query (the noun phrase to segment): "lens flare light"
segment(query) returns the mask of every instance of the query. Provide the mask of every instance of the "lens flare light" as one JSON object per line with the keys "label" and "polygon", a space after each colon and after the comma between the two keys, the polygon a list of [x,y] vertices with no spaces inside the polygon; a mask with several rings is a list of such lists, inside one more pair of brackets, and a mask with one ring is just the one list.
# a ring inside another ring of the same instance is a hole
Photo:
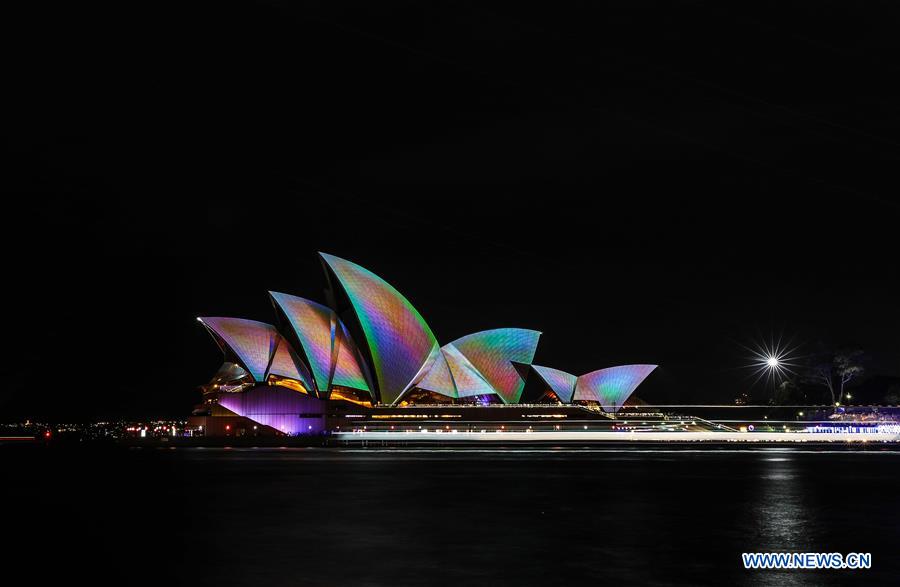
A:
{"label": "lens flare light", "polygon": [[799,357],[795,354],[800,345],[793,345],[789,342],[784,342],[780,336],[776,341],[774,337],[767,343],[763,342],[754,344],[754,348],[744,346],[751,354],[748,358],[749,362],[746,367],[753,370],[753,374],[755,374],[754,385],[764,378],[767,386],[771,382],[773,387],[786,380],[791,375],[797,374],[794,370],[799,365],[795,362]]}

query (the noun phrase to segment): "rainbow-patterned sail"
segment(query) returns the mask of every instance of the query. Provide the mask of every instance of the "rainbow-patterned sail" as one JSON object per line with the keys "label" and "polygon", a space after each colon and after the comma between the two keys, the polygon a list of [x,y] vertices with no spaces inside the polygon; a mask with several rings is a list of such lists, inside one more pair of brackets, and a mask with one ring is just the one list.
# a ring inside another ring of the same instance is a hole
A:
{"label": "rainbow-patterned sail", "polygon": [[533,330],[516,328],[501,328],[478,332],[458,339],[446,346],[452,346],[469,360],[505,403],[518,403],[524,387],[525,381],[522,375],[516,368],[514,363],[530,365],[534,357],[541,332]]}
{"label": "rainbow-patterned sail", "polygon": [[455,398],[459,397],[447,360],[443,353],[439,351],[430,368],[422,379],[416,383],[416,387],[427,391],[431,391],[448,397]]}
{"label": "rainbow-patterned sail", "polygon": [[287,319],[309,362],[318,393],[321,398],[327,398],[332,386],[341,386],[371,392],[370,387],[356,358],[356,348],[349,334],[332,309],[313,301],[292,295],[276,292],[269,292],[274,302]]}
{"label": "rainbow-patterned sail", "polygon": [[655,369],[658,365],[636,364],[612,367],[595,371],[578,377],[573,398],[576,401],[597,401],[606,412],[617,412],[642,381]]}
{"label": "rainbow-patterned sail", "polygon": [[415,378],[438,345],[430,328],[419,313],[405,297],[383,279],[359,265],[332,255],[319,253],[339,281],[352,305],[368,344],[377,382],[381,403],[392,404],[413,384]]}
{"label": "rainbow-patterned sail", "polygon": [[[325,401],[335,392],[335,399],[362,398],[366,392],[374,403],[395,404],[403,396],[413,399],[428,396],[417,391],[438,393],[454,400],[493,395],[509,405],[521,402],[529,366],[563,403],[592,402],[611,412],[618,411],[657,365],[637,364],[606,368],[577,377],[562,370],[532,364],[541,332],[519,328],[501,328],[472,333],[440,347],[431,329],[411,303],[390,284],[358,264],[320,252],[332,284],[338,282],[357,319],[345,324],[332,307],[292,295],[270,291],[272,301],[294,334],[284,338],[271,324],[244,319],[217,317],[199,318],[226,355],[226,361],[238,363],[239,388],[246,388],[250,374],[256,383],[283,385],[302,391],[297,385],[278,378],[295,380],[314,396]],[[343,294],[330,300],[341,305],[343,313]],[[356,343],[348,326],[354,328]]]}
{"label": "rainbow-patterned sail", "polygon": [[563,403],[571,403],[576,385],[577,378],[575,375],[553,368],[535,365],[531,365],[533,369],[550,388]]}
{"label": "rainbow-patterned sail", "polygon": [[496,390],[476,367],[455,347],[447,344],[442,351],[453,377],[457,397],[463,398],[497,394]]}
{"label": "rainbow-patterned sail", "polygon": [[211,333],[224,352],[230,351],[238,360],[243,368],[247,370],[257,382],[265,381],[270,360],[276,350],[280,337],[275,327],[270,324],[251,320],[225,317],[202,317],[198,319]]}
{"label": "rainbow-patterned sail", "polygon": [[291,346],[288,340],[283,337],[279,337],[279,343],[270,364],[267,374],[267,378],[271,375],[293,379],[302,383],[305,390],[311,393],[315,389],[310,372]]}
{"label": "rainbow-patterned sail", "polygon": [[250,373],[256,382],[266,382],[271,375],[293,379],[300,382],[306,390],[314,390],[309,370],[293,349],[288,340],[281,336],[271,324],[250,320],[225,317],[201,317],[197,319],[207,328],[224,352],[233,356],[246,371]]}

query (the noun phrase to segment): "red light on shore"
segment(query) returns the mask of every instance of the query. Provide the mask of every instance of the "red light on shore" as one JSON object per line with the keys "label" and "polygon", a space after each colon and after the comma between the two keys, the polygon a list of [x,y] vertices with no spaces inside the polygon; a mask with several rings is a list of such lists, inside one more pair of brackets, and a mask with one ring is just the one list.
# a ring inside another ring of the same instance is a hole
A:
{"label": "red light on shore", "polygon": [[49,439],[51,437],[51,433],[49,430],[44,432],[44,437]]}
{"label": "red light on shore", "polygon": [[226,425],[225,428],[226,431],[230,431],[231,430],[231,426],[230,425]]}

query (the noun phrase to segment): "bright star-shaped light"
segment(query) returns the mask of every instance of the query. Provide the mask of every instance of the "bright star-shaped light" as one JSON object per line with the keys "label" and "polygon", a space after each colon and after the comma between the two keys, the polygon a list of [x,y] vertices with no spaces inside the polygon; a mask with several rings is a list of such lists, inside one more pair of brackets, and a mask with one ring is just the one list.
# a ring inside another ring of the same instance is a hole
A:
{"label": "bright star-shaped light", "polygon": [[790,343],[783,343],[780,336],[777,341],[773,338],[767,343],[754,343],[755,348],[745,347],[751,354],[747,367],[753,369],[756,375],[753,384],[765,377],[767,385],[771,380],[773,387],[788,378],[789,374],[797,375],[793,369],[799,366],[794,362],[798,357],[794,354],[799,346],[790,346]]}

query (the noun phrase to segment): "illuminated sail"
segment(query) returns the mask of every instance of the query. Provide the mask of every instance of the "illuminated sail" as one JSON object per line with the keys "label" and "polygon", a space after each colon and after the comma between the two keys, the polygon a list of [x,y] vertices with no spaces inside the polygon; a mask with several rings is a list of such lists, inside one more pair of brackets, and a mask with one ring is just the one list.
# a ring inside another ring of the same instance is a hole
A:
{"label": "illuminated sail", "polygon": [[202,317],[197,319],[209,330],[220,345],[224,344],[223,352],[227,349],[231,351],[239,361],[242,367],[248,371],[258,383],[265,381],[266,372],[271,359],[276,349],[280,335],[272,325],[265,323],[243,319],[223,317]]}
{"label": "illuminated sail", "polygon": [[438,352],[436,357],[431,367],[426,374],[416,385],[416,387],[450,397],[457,399],[458,395],[449,366],[445,357],[442,352]]}
{"label": "illuminated sail", "polygon": [[447,345],[455,347],[465,356],[497,393],[505,403],[518,403],[524,387],[525,381],[512,362],[528,365],[532,362],[541,333],[534,330],[515,328],[502,328],[479,332],[465,336]]}
{"label": "illuminated sail", "polygon": [[292,295],[275,292],[269,293],[289,322],[307,357],[320,397],[327,398],[333,384],[369,392],[370,388],[356,358],[356,350],[351,338],[333,310],[319,303]]}
{"label": "illuminated sail", "polygon": [[497,394],[497,392],[470,361],[452,345],[447,345],[441,349],[452,374],[458,398]]}
{"label": "illuminated sail", "polygon": [[320,253],[325,262],[337,278],[348,297],[360,324],[368,344],[382,403],[391,404],[412,384],[437,345],[434,335],[425,321],[407,299],[388,283],[370,271],[354,263],[328,254]]}
{"label": "illuminated sail", "polygon": [[557,369],[535,365],[531,366],[542,379],[559,398],[563,403],[571,403],[576,385],[577,377],[569,373]]}
{"label": "illuminated sail", "polygon": [[309,392],[314,391],[315,387],[313,385],[309,371],[306,366],[294,351],[287,339],[283,337],[279,337],[278,345],[273,357],[267,374],[293,379],[302,383],[304,388]]}
{"label": "illuminated sail", "polygon": [[628,398],[640,384],[658,365],[651,365],[637,364],[612,367],[592,372],[578,377],[575,389],[574,400],[599,402],[605,411],[614,412],[618,411]]}

